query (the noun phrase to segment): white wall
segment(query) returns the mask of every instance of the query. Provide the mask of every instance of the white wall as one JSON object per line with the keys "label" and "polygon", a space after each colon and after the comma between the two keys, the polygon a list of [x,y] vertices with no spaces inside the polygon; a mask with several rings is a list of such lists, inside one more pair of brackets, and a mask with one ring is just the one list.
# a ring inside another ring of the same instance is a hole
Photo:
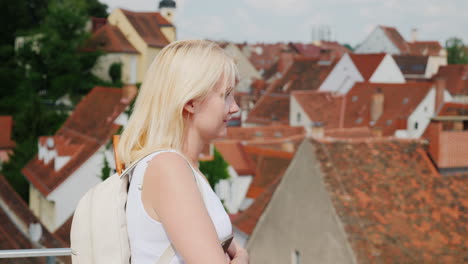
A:
{"label": "white wall", "polygon": [[384,58],[379,65],[369,80],[369,82],[376,83],[406,83],[405,78],[400,69],[393,58],[390,54],[386,54]]}
{"label": "white wall", "polygon": [[[425,131],[430,122],[430,119],[434,116],[435,112],[435,88],[432,88],[421,102],[409,117],[407,121],[407,130],[398,130],[395,132],[395,136],[401,138],[420,138]],[[445,90],[444,97],[444,102],[449,102],[453,100],[452,96]],[[417,124],[417,129],[416,126],[416,122]]]}
{"label": "white wall", "polygon": [[228,172],[230,175],[230,179],[220,180],[215,187],[215,191],[217,195],[220,199],[224,201],[224,204],[229,213],[234,214],[238,213],[240,206],[246,195],[251,182],[253,178],[251,175],[247,175],[239,176],[233,168],[230,165],[228,168]]}
{"label": "white wall", "polygon": [[393,54],[400,54],[400,51],[387,36],[383,30],[379,27],[376,27],[364,41],[355,49],[354,53],[376,53],[383,52]]}
{"label": "white wall", "polygon": [[[290,96],[290,116],[289,118],[290,122],[290,126],[300,126],[309,127],[311,124],[311,120],[301,106],[297,101],[294,96]],[[300,120],[298,120],[298,113],[300,116]]]}
{"label": "white wall", "polygon": [[57,188],[47,196],[47,200],[55,202],[55,223],[56,227],[60,227],[73,213],[81,197],[92,187],[101,182],[101,170],[103,166],[103,161],[104,157],[103,154],[105,149],[103,145],[96,153],[92,156],[78,169],[70,176]]}
{"label": "white wall", "polygon": [[425,77],[427,78],[431,78],[434,74],[438,73],[439,67],[447,65],[447,57],[439,56],[429,56],[426,68]]}
{"label": "white wall", "polygon": [[349,55],[346,53],[335,66],[319,88],[320,91],[338,92],[341,94],[345,94],[353,87],[356,82],[360,82],[364,81],[362,76],[352,61]]}

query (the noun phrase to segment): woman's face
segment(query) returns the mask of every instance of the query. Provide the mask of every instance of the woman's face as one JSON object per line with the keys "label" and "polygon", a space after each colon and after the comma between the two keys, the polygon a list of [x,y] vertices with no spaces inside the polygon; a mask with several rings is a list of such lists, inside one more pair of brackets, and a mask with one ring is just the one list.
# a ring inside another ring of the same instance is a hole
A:
{"label": "woman's face", "polygon": [[208,142],[216,138],[222,137],[226,135],[228,121],[230,120],[233,114],[238,112],[239,108],[234,99],[234,87],[226,87],[223,82],[219,82],[220,84],[216,87],[202,100],[198,104],[194,116],[194,124],[203,140]]}

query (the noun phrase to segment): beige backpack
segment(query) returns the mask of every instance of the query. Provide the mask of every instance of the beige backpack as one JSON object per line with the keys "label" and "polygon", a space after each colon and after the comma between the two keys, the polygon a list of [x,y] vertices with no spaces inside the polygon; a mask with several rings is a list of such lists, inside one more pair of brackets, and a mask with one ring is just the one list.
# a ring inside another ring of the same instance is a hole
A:
{"label": "beige backpack", "polygon": [[[72,264],[130,264],[130,250],[126,219],[125,208],[127,197],[127,193],[130,176],[134,167],[146,156],[133,163],[133,165],[123,171],[121,175],[117,172],[101,183],[89,190],[79,202],[74,215],[71,230]],[[155,264],[163,264],[169,263],[175,253],[171,244]]]}

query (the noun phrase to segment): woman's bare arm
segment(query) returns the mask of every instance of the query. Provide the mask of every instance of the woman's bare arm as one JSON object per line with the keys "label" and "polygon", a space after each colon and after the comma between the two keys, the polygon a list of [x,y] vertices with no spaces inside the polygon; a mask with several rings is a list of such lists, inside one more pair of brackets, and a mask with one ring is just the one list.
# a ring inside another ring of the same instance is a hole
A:
{"label": "woman's bare arm", "polygon": [[148,209],[153,210],[150,215],[156,215],[158,219],[163,225],[174,247],[181,255],[186,263],[191,264],[212,264],[228,263],[219,241],[215,228],[205,206],[201,194],[198,189],[193,173],[186,160],[176,153],[167,152],[159,154],[149,162],[145,175],[143,185],[142,200],[148,213]]}

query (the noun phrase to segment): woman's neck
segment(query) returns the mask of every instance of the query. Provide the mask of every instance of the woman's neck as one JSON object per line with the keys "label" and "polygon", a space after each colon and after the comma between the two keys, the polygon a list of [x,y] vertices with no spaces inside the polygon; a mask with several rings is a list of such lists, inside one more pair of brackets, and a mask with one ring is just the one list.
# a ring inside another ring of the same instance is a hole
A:
{"label": "woman's neck", "polygon": [[193,167],[198,169],[199,165],[198,160],[198,158],[204,147],[206,143],[201,139],[199,135],[192,130],[188,130],[185,137],[184,138],[184,143],[182,148],[182,152],[184,153],[191,163]]}

